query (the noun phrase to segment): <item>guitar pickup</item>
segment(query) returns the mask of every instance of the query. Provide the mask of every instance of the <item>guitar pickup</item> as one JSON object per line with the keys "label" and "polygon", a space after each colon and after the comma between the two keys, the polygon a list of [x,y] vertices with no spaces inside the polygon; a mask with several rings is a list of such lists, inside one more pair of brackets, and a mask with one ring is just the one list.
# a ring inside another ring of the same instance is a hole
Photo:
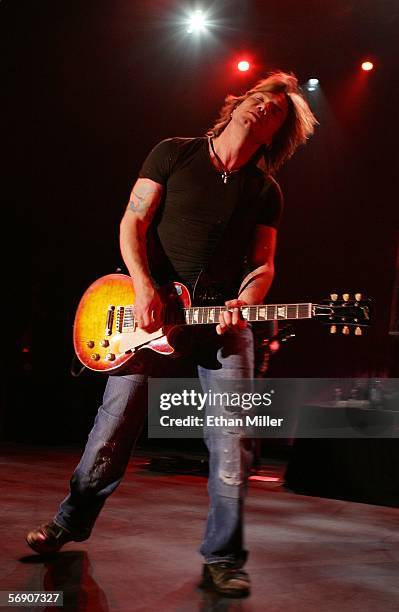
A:
{"label": "guitar pickup", "polygon": [[108,307],[106,321],[105,331],[105,335],[108,336],[112,335],[112,329],[113,325],[114,317],[115,306],[112,305]]}
{"label": "guitar pickup", "polygon": [[118,306],[116,312],[116,331],[120,333],[121,333],[123,328],[124,314],[124,310],[125,310],[123,306]]}

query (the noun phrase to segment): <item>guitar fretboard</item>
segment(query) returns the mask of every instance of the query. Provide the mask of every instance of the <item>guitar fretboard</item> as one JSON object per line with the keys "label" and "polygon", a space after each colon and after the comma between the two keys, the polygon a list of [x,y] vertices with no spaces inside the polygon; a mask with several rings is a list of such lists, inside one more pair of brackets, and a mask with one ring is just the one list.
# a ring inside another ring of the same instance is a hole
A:
{"label": "guitar fretboard", "polygon": [[[294,319],[306,319],[312,317],[312,303],[299,303],[297,304],[252,305],[240,307],[241,314],[244,319],[250,322],[279,320]],[[213,307],[209,306],[203,307],[192,307],[184,309],[184,315],[186,324],[210,324],[218,322],[220,313],[228,309],[224,306]]]}
{"label": "guitar fretboard", "polygon": [[[254,322],[295,319],[305,319],[312,318],[312,303],[297,303],[293,304],[251,305],[240,307],[241,314],[244,319],[250,322]],[[219,322],[219,317],[220,313],[227,310],[227,306],[206,306],[194,307],[184,308],[179,311],[179,316],[166,317],[167,323],[172,323],[192,325],[201,324],[214,324]],[[123,329],[134,327],[134,310],[133,306],[127,306],[124,308],[123,321]]]}

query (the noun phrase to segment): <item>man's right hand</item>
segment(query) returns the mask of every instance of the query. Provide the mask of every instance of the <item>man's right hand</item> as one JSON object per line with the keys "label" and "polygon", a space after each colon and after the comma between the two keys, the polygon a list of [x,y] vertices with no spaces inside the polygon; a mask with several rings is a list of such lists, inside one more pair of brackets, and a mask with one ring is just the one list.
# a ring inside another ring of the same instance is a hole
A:
{"label": "man's right hand", "polygon": [[134,307],[135,319],[138,327],[148,332],[153,332],[162,327],[163,304],[158,293],[158,292],[152,284],[145,284],[134,288],[136,293]]}

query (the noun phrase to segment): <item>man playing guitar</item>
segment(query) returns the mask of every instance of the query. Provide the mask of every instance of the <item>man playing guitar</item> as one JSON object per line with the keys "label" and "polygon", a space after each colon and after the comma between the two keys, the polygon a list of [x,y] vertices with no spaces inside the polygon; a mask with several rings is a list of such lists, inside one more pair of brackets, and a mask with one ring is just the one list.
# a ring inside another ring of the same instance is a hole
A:
{"label": "man playing guitar", "polygon": [[[163,304],[158,287],[176,280],[193,290],[201,270],[216,271],[219,280],[227,279],[222,294],[226,308],[207,330],[190,329],[191,359],[196,366],[202,387],[207,390],[223,379],[251,379],[254,375],[254,351],[252,330],[240,315],[239,307],[246,304],[262,304],[273,280],[276,237],[282,202],[281,190],[272,175],[313,132],[316,121],[299,89],[295,75],[275,71],[241,96],[228,96],[217,121],[205,138],[173,138],[162,141],[150,152],[141,169],[120,225],[120,245],[123,258],[133,282],[135,295],[134,312],[135,324],[150,334],[162,328]],[[134,361],[129,370],[109,377],[103,400],[82,457],[71,478],[70,491],[51,522],[29,532],[27,542],[35,552],[57,552],[66,542],[87,540],[107,498],[120,483],[143,424],[148,376],[162,372],[162,357],[150,351],[142,351],[142,358]],[[204,559],[203,583],[228,596],[247,595],[250,588],[249,575],[242,569],[247,556],[242,536],[244,495],[253,453],[253,441],[243,435],[205,431],[205,441],[209,450],[209,514],[200,551]],[[215,252],[223,236],[227,255],[215,262]],[[173,362],[178,369],[180,359]]]}

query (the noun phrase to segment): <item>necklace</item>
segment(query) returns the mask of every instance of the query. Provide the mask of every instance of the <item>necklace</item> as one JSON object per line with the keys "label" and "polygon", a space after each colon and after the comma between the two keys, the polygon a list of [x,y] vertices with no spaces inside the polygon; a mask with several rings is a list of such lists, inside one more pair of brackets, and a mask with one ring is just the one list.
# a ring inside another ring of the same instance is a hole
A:
{"label": "necklace", "polygon": [[220,173],[224,183],[226,184],[231,175],[237,173],[238,171],[239,170],[234,170],[230,171],[226,169],[222,161],[216,152],[214,146],[212,137],[210,137],[209,140],[212,151],[221,169]]}

